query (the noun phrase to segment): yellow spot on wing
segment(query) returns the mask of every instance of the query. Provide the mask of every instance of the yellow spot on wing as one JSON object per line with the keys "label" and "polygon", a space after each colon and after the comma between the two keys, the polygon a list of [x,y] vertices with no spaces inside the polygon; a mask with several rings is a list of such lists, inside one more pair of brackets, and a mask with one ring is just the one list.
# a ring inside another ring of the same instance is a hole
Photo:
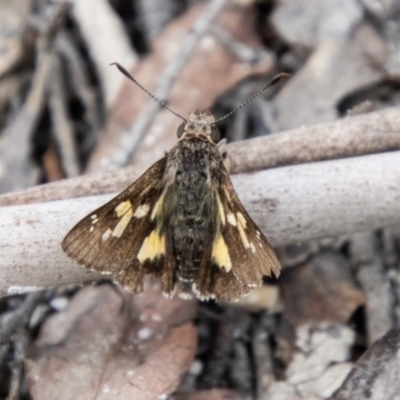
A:
{"label": "yellow spot on wing", "polygon": [[236,215],[239,222],[239,224],[241,224],[244,229],[246,229],[247,223],[247,222],[242,213],[238,212],[237,211]]}
{"label": "yellow spot on wing", "polygon": [[164,254],[165,254],[165,236],[160,234],[155,230],[150,233],[150,234],[144,241],[141,247],[137,256],[138,260],[142,263],[147,259],[152,260]]}
{"label": "yellow spot on wing", "polygon": [[229,254],[227,246],[222,236],[220,234],[214,241],[212,251],[212,258],[217,265],[221,268],[225,269],[227,273],[228,272],[232,269],[232,265]]}
{"label": "yellow spot on wing", "polygon": [[151,216],[151,220],[154,220],[155,217],[162,212],[162,208],[164,200],[165,192],[163,192],[163,193],[155,204],[153,208]]}
{"label": "yellow spot on wing", "polygon": [[123,202],[121,202],[115,209],[116,214],[117,212],[117,217],[120,217],[127,213],[132,207],[132,205],[130,201],[128,200]]}
{"label": "yellow spot on wing", "polygon": [[[120,238],[128,225],[133,215],[132,208],[130,208],[125,210],[125,213],[121,218],[116,226],[112,232],[112,236]],[[116,208],[117,214],[118,216],[118,212]],[[121,204],[125,204],[126,202],[125,203],[121,203]]]}
{"label": "yellow spot on wing", "polygon": [[245,230],[247,223],[243,215],[239,212],[237,213],[236,213],[238,225],[237,226],[241,239],[246,249],[250,247],[245,231]]}

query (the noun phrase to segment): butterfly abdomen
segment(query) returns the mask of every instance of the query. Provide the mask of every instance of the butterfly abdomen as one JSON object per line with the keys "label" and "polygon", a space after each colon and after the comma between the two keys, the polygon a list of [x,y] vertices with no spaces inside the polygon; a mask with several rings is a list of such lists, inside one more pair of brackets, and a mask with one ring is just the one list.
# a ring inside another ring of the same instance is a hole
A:
{"label": "butterfly abdomen", "polygon": [[176,279],[184,283],[183,288],[189,291],[192,283],[196,277],[214,221],[215,209],[215,201],[213,187],[218,184],[218,166],[220,162],[220,157],[215,145],[211,143],[196,139],[181,141],[172,154],[169,162],[175,173],[174,183],[171,187],[171,196],[174,200],[175,207],[171,209],[170,226],[173,246],[177,263]]}

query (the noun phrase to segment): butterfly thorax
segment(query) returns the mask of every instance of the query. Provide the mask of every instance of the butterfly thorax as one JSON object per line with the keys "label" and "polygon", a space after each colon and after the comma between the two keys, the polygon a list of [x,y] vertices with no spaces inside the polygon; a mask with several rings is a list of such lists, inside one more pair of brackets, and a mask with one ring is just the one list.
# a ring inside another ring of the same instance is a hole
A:
{"label": "butterfly thorax", "polygon": [[[174,204],[174,207],[167,211],[173,249],[177,262],[176,278],[184,284],[189,291],[195,278],[210,235],[213,231],[214,217],[217,211],[215,198],[217,189],[219,185],[219,168],[222,161],[216,145],[198,136],[188,136],[186,140],[181,140],[178,145],[168,155],[166,171],[166,179],[173,183],[169,187],[166,204]],[[173,175],[174,179],[169,179],[169,175]]]}

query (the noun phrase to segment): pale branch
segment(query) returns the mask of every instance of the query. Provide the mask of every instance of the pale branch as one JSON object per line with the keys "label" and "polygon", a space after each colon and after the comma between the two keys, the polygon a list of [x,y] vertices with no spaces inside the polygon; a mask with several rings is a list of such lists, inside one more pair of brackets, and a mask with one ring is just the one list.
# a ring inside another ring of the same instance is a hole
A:
{"label": "pale branch", "polygon": [[[376,153],[400,149],[400,107],[395,107],[358,116],[345,118],[337,121],[270,135],[265,137],[228,144],[227,148],[232,162],[232,173],[249,172],[280,166],[290,165]],[[22,204],[87,196],[121,191],[137,179],[149,165],[140,165],[125,168],[115,171],[102,172],[94,175],[87,175],[67,180],[34,187],[21,192],[7,194],[0,196],[0,206]]]}
{"label": "pale branch", "polygon": [[[388,153],[271,169],[251,174],[241,174],[232,177],[234,185],[244,205],[261,229],[275,246],[373,229],[400,224],[400,151]],[[0,292],[5,294],[10,286],[39,286],[46,287],[95,279],[98,275],[89,272],[73,263],[61,250],[60,242],[69,229],[81,218],[111,198],[110,194],[44,203],[0,208]]]}
{"label": "pale branch", "polygon": [[102,87],[104,91],[106,106],[112,105],[125,78],[121,74],[117,74],[113,69],[109,67],[110,62],[115,61],[122,63],[125,67],[129,69],[133,67],[137,60],[137,56],[132,47],[127,33],[120,18],[114,10],[107,0],[74,0],[72,10],[73,16],[78,25],[90,51],[89,53],[92,59],[95,64],[100,77]]}
{"label": "pale branch", "polygon": [[32,187],[22,191],[16,192],[11,192],[0,196],[0,206],[5,206],[23,204],[28,204],[67,199],[115,192],[121,191],[136,180],[145,170],[146,166],[142,165],[125,167],[124,169],[102,172],[91,175],[85,175],[60,181]]}
{"label": "pale branch", "polygon": [[228,148],[233,157],[234,164],[232,172],[235,173],[255,171],[268,168],[326,160],[357,156],[400,149],[400,106],[356,116],[344,118],[336,121],[297,129],[262,137],[244,142],[237,142],[230,144]]}

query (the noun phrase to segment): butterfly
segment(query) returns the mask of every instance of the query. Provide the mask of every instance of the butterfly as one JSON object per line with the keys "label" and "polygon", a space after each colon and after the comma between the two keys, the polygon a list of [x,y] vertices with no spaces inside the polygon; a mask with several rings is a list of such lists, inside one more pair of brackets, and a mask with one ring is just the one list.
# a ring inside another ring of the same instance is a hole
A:
{"label": "butterfly", "polygon": [[194,111],[180,126],[177,131],[178,143],[161,159],[154,164],[134,183],[113,199],[84,218],[74,226],[62,241],[62,249],[75,261],[89,269],[112,274],[115,281],[131,292],[142,292],[144,277],[152,275],[161,279],[164,293],[169,296],[177,293],[182,297],[189,297],[193,294],[202,300],[213,299],[237,300],[255,287],[262,285],[263,276],[279,276],[281,267],[278,258],[265,237],[253,221],[241,203],[233,187],[228,173],[224,165],[224,155],[217,143],[219,135],[213,115],[209,112]]}

